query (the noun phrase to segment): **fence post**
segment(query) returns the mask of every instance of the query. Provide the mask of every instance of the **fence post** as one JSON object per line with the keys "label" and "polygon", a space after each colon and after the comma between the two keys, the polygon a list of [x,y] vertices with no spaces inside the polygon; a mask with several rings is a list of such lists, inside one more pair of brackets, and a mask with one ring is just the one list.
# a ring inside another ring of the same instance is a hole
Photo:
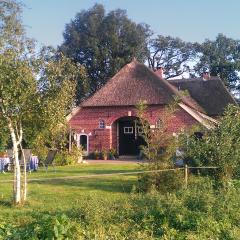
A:
{"label": "fence post", "polygon": [[188,166],[186,163],[184,166],[184,174],[185,186],[187,189],[188,181]]}

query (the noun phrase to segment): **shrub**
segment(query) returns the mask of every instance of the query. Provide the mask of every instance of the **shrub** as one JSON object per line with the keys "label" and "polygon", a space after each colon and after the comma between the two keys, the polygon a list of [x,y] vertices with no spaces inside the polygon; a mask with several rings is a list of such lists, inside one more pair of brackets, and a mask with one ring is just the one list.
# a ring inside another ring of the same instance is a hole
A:
{"label": "shrub", "polygon": [[138,107],[139,126],[141,126],[142,130],[142,136],[146,142],[145,146],[142,146],[142,153],[147,159],[147,163],[143,167],[144,170],[163,170],[162,172],[158,172],[147,174],[140,175],[139,180],[138,188],[142,191],[148,191],[153,188],[159,191],[173,191],[181,187],[180,180],[181,174],[177,171],[164,171],[170,169],[174,168],[174,164],[172,158],[175,154],[177,146],[177,141],[168,130],[168,123],[171,119],[172,115],[176,110],[175,105],[175,101],[171,104],[170,104],[161,120],[161,124],[153,131],[150,127],[145,117],[146,106],[140,104]]}
{"label": "shrub", "polygon": [[58,152],[55,157],[54,160],[54,164],[58,166],[62,166],[67,165],[67,161],[66,156],[63,152]]}
{"label": "shrub", "polygon": [[73,147],[71,152],[66,151],[68,150],[62,151],[57,153],[54,160],[54,163],[59,166],[69,165],[73,165],[77,163],[79,159],[82,155],[82,150],[77,148],[78,147]]}
{"label": "shrub", "polygon": [[0,225],[0,239],[10,239],[8,240],[23,239],[29,240],[32,239],[59,239],[57,240],[66,239],[76,239],[77,235],[77,229],[76,224],[72,221],[64,214],[53,216],[49,214],[38,214],[34,216],[35,220],[30,224],[22,227],[18,227],[13,225],[6,224]]}
{"label": "shrub", "polygon": [[239,172],[240,162],[240,108],[237,106],[230,106],[226,110],[223,115],[219,120],[219,124],[214,129],[210,130],[204,135],[202,139],[198,139],[193,136],[189,138],[185,142],[186,153],[189,160],[188,164],[195,166],[215,166],[219,168],[215,171],[208,171],[209,174],[215,179],[217,183],[224,186],[228,186],[231,179],[238,176]]}

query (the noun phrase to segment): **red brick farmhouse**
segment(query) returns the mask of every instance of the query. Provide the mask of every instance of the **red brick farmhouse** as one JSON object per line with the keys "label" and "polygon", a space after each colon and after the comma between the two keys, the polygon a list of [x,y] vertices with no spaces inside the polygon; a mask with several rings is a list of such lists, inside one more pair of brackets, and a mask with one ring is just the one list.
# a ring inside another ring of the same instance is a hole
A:
{"label": "red brick farmhouse", "polygon": [[[169,131],[173,133],[189,127],[197,123],[203,124],[208,129],[215,121],[216,117],[222,114],[227,104],[232,103],[236,103],[219,78],[206,75],[203,78],[191,79],[164,80],[162,76],[162,69],[154,72],[144,65],[134,60],[126,65],[111,79],[99,90],[92,96],[80,104],[68,117],[68,121],[78,146],[82,145],[87,153],[97,150],[108,150],[112,148],[116,149],[119,155],[137,155],[139,152],[139,147],[143,142],[138,132],[139,130],[136,126],[136,106],[140,101],[144,101],[148,107],[146,115],[151,128],[154,129],[163,116],[167,105],[172,101],[174,96],[178,96],[180,100],[177,111],[173,115],[169,124]],[[187,90],[189,95],[182,95],[183,90]]]}

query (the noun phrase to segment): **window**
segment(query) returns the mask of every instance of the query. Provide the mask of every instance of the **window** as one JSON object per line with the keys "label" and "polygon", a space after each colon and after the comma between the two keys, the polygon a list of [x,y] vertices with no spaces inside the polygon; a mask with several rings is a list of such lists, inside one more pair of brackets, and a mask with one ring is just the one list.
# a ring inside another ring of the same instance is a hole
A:
{"label": "window", "polygon": [[99,123],[99,127],[100,129],[104,129],[105,127],[105,121],[104,120],[100,120]]}
{"label": "window", "polygon": [[156,122],[155,128],[161,128],[163,125],[163,123],[161,119],[159,118]]}
{"label": "window", "polygon": [[133,134],[133,127],[124,127],[124,134]]}

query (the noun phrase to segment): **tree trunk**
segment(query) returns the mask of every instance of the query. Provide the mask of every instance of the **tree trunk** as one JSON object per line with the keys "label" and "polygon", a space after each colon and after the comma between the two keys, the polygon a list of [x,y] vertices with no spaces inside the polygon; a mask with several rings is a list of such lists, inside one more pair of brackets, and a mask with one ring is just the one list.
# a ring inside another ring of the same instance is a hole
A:
{"label": "tree trunk", "polygon": [[14,203],[17,204],[21,204],[21,174],[19,160],[18,151],[18,147],[19,143],[18,143],[17,139],[13,126],[11,122],[9,122],[8,125],[10,133],[13,146],[13,155],[14,173],[14,180],[13,195]]}
{"label": "tree trunk", "polygon": [[24,174],[23,178],[24,176],[23,184],[23,188],[22,186],[23,190],[23,202],[25,202],[27,198],[27,168],[26,170],[27,166],[26,163],[26,159],[24,151],[21,143],[20,142],[20,147],[23,158],[24,164],[24,171],[23,176]]}

